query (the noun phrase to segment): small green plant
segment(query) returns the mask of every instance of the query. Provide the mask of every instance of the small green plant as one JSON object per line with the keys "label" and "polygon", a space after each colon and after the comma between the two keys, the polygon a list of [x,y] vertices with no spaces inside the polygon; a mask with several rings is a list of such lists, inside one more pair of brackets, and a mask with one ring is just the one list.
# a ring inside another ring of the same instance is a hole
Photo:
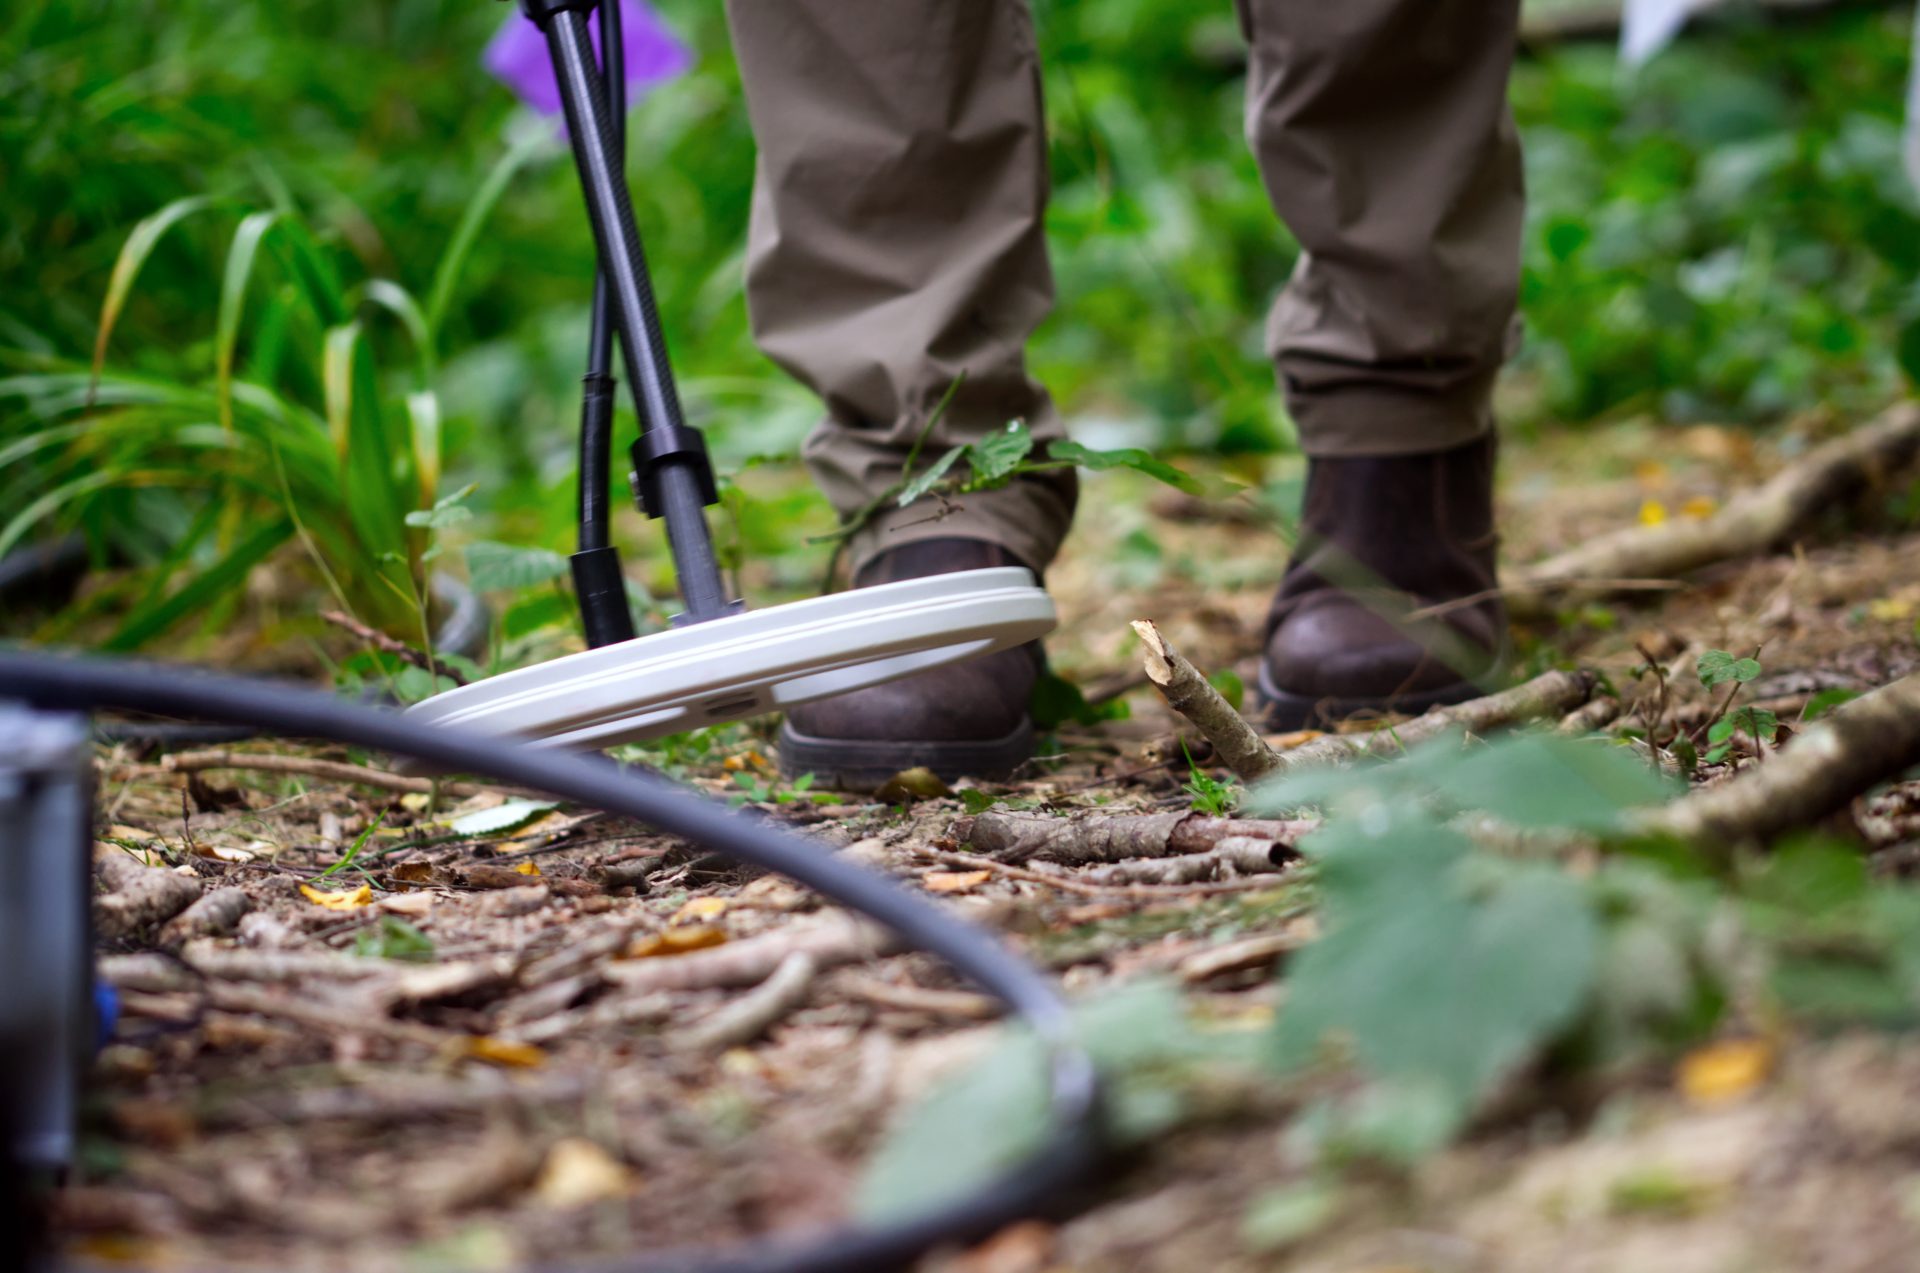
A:
{"label": "small green plant", "polygon": [[1761,754],[1764,742],[1774,737],[1780,727],[1777,715],[1770,710],[1747,705],[1729,713],[1729,709],[1743,686],[1759,677],[1764,669],[1755,657],[1738,658],[1724,650],[1709,650],[1700,655],[1696,664],[1696,672],[1702,684],[1710,690],[1725,685],[1728,691],[1705,726],[1704,733],[1709,749],[1699,758],[1703,764],[1718,764],[1730,755],[1736,734],[1744,731],[1751,737],[1755,754]]}
{"label": "small green plant", "polygon": [[783,788],[761,774],[742,771],[733,775],[734,784],[742,791],[729,796],[729,803],[737,806],[744,803],[772,803],[779,804],[812,803],[829,804],[838,802],[840,797],[832,793],[811,791],[817,777],[810,772],[799,775]]}
{"label": "small green plant", "polygon": [[421,930],[398,916],[382,916],[378,924],[357,934],[352,949],[355,956],[413,962],[432,962],[436,954],[434,943]]}
{"label": "small green plant", "polygon": [[314,878],[325,879],[350,869],[357,869],[357,863],[366,845],[384,821],[384,813],[374,819],[355,839],[347,851],[338,861]]}
{"label": "small green plant", "polygon": [[1230,813],[1238,803],[1239,793],[1234,782],[1218,780],[1195,763],[1186,742],[1182,739],[1181,747],[1189,769],[1189,780],[1183,789],[1190,797],[1192,811],[1209,816],[1224,816]]}

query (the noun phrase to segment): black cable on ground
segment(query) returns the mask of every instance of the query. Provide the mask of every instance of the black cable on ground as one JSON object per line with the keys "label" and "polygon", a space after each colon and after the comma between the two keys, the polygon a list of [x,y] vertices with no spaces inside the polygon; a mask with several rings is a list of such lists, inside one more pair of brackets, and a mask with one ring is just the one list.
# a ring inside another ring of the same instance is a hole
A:
{"label": "black cable on ground", "polygon": [[88,712],[112,708],[249,725],[276,733],[327,739],[402,754],[450,771],[479,773],[639,820],[658,829],[791,878],[897,932],[908,945],[942,958],[1010,1008],[1049,1048],[1050,1105],[1048,1139],[1032,1158],[966,1195],[906,1221],[845,1228],[806,1238],[772,1239],[730,1250],[681,1250],[627,1260],[556,1266],[570,1273],[841,1273],[899,1269],[937,1246],[977,1241],[1013,1221],[1051,1211],[1066,1192],[1086,1181],[1101,1158],[1098,1084],[1091,1060],[1072,1034],[1065,1003],[1041,974],[982,931],[789,831],[746,819],[659,777],[611,766],[604,759],[421,724],[395,713],[351,705],[324,694],[173,666],[0,651],[0,696],[47,708]]}

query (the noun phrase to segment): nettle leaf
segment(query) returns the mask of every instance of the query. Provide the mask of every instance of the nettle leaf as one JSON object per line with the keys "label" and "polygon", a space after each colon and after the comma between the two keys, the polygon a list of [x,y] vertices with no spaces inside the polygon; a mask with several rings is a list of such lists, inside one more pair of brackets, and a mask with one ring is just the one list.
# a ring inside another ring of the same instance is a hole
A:
{"label": "nettle leaf", "polygon": [[1014,476],[1018,468],[1032,450],[1033,438],[1023,422],[1013,421],[1002,430],[964,448],[971,475],[962,488],[963,492],[990,489],[1004,484]]}
{"label": "nettle leaf", "polygon": [[1069,440],[1056,440],[1049,445],[1048,454],[1051,459],[1069,462],[1088,470],[1099,471],[1122,467],[1132,469],[1190,494],[1201,495],[1206,493],[1205,484],[1195,477],[1176,468],[1143,449],[1127,448],[1108,450],[1094,450]]}
{"label": "nettle leaf", "polygon": [[1743,707],[1717,721],[1709,728],[1708,741],[1716,744],[1728,742],[1735,734],[1744,733],[1761,740],[1771,739],[1777,732],[1779,724],[1777,715],[1770,710],[1756,707]]}
{"label": "nettle leaf", "polygon": [[1115,698],[1096,706],[1088,702],[1078,686],[1048,669],[1042,669],[1030,694],[1029,711],[1036,726],[1042,730],[1051,730],[1069,722],[1091,727],[1104,721],[1126,719],[1131,711],[1123,698]]}
{"label": "nettle leaf", "polygon": [[[863,1169],[855,1206],[862,1219],[879,1220],[917,1212],[959,1196],[1037,1150],[1047,1128],[1047,1073],[1045,1049],[1029,1032],[1004,1031],[998,1044],[977,1061],[959,1068],[896,1124]],[[1179,993],[1169,986],[1147,983],[1131,985],[1075,1006],[1074,1029],[1109,1084],[1106,1116],[1111,1137],[1120,1145],[1134,1144],[1167,1130],[1186,1116],[1195,1067],[1248,1061],[1240,1046],[1248,1036],[1196,1032]]]}
{"label": "nettle leaf", "polygon": [[565,578],[569,572],[568,560],[558,552],[485,541],[466,546],[465,554],[471,586],[480,591],[507,591],[523,589]]}
{"label": "nettle leaf", "polygon": [[1710,688],[1732,683],[1747,683],[1757,678],[1763,670],[1760,662],[1751,658],[1737,658],[1725,650],[1709,650],[1699,656],[1696,665],[1696,672],[1703,685]]}
{"label": "nettle leaf", "polygon": [[1605,831],[1619,826],[1624,812],[1633,807],[1659,803],[1677,794],[1681,786],[1655,773],[1633,755],[1607,742],[1547,736],[1509,736],[1474,750],[1441,774],[1443,799],[1459,808],[1479,810],[1515,827]]}
{"label": "nettle leaf", "polygon": [[1302,845],[1315,859],[1327,933],[1294,959],[1274,1039],[1277,1061],[1287,1069],[1307,1063],[1327,1041],[1346,1041],[1364,1070],[1378,1080],[1425,1085],[1450,1101],[1457,1128],[1495,1080],[1552,1039],[1580,1013],[1592,990],[1599,947],[1599,925],[1592,900],[1580,882],[1554,867],[1477,857],[1466,838],[1415,807],[1382,805],[1331,826]]}
{"label": "nettle leaf", "polygon": [[905,481],[897,500],[898,507],[905,507],[926,495],[968,450],[966,446],[958,446],[948,450],[927,469]]}

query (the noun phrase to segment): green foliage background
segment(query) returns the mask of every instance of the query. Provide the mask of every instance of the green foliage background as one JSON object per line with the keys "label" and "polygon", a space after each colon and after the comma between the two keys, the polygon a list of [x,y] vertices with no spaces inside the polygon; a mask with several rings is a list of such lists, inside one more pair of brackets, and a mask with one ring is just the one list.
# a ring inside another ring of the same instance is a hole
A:
{"label": "green foliage background", "polygon": [[[1820,404],[1865,410],[1899,388],[1898,333],[1920,319],[1920,210],[1898,167],[1897,140],[1911,8],[1848,10],[1782,27],[1737,18],[1689,37],[1636,78],[1623,78],[1606,44],[1546,45],[1523,56],[1512,95],[1526,136],[1532,204],[1525,242],[1528,339],[1503,394],[1507,418],[1528,429],[1648,411],[1662,418],[1767,421]],[[279,208],[298,218],[347,284],[386,278],[423,297],[464,208],[528,120],[477,62],[506,8],[479,0],[396,0],[368,6],[317,0],[20,0],[0,20],[0,376],[85,365],[114,255],[134,222],[180,196],[214,195],[222,206],[171,231],[147,264],[106,354],[109,368],[188,386],[212,382],[221,269],[234,226],[249,209]],[[1050,221],[1062,305],[1033,348],[1037,368],[1094,444],[1255,453],[1287,449],[1291,434],[1260,347],[1263,313],[1296,251],[1269,211],[1241,137],[1242,65],[1229,5],[1159,0],[1037,0],[1056,178]],[[482,483],[474,504],[500,539],[564,548],[591,250],[569,163],[555,149],[517,175],[459,274],[436,350],[448,484]],[[669,20],[697,50],[697,71],[659,91],[636,112],[632,143],[635,198],[692,416],[711,427],[724,466],[794,449],[814,406],[751,348],[739,276],[754,153],[718,5],[661,0]],[[147,492],[120,525],[185,526],[178,492]],[[396,387],[413,367],[403,332],[370,332],[371,355]],[[0,446],[27,427],[19,402],[0,385]],[[249,322],[239,333],[240,378],[263,335]],[[95,505],[66,510],[98,533]]]}

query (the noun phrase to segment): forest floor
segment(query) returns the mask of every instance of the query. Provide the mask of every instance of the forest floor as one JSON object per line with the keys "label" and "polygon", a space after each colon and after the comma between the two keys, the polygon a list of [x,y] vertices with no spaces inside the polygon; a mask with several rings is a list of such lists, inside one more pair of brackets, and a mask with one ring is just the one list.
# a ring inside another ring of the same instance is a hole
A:
{"label": "forest floor", "polygon": [[[899,1109],[990,1044],[995,1007],[926,955],[873,956],[875,937],[782,879],[746,872],[668,837],[582,809],[521,806],[498,831],[474,830],[516,793],[425,795],[297,774],[170,765],[162,754],[102,746],[99,795],[103,853],[142,853],[204,886],[244,892],[202,935],[138,925],[110,944],[105,966],[124,1003],[119,1037],[101,1056],[81,1173],[60,1199],[59,1224],[72,1251],[154,1267],[489,1268],[733,1240],[846,1216],[860,1168]],[[1717,1102],[1688,1096],[1668,1066],[1645,1067],[1490,1109],[1461,1144],[1405,1173],[1359,1173],[1324,1216],[1251,1238],[1247,1218],[1277,1185],[1302,1177],[1286,1100],[1257,1086],[1233,1090],[1120,1166],[1075,1218],[1012,1228],[982,1248],[928,1262],[951,1273],[1023,1273],[1045,1269],[1860,1270],[1908,1267],[1920,1243],[1920,1043],[1876,1033],[1785,1034],[1760,1080]],[[1201,669],[1237,669],[1246,684],[1285,543],[1243,505],[1204,507],[1117,473],[1089,481],[1080,529],[1049,582],[1063,612],[1054,665],[1095,697],[1124,696],[1127,718],[1064,728],[1030,775],[976,795],[901,790],[882,802],[793,789],[774,777],[765,733],[736,729],[666,766],[711,793],[759,798],[756,808],[994,928],[1077,997],[1151,977],[1176,985],[1218,1029],[1258,1029],[1274,1015],[1274,967],[1312,934],[1310,890],[1293,869],[1185,883],[1131,884],[967,854],[969,807],[1112,814],[1189,809],[1183,724],[1144,681],[1130,620],[1151,619]],[[1748,689],[1787,721],[1818,692],[1880,686],[1919,667],[1920,536],[1874,509],[1843,536],[1814,532],[1795,550],[1710,567],[1680,588],[1587,605],[1519,633],[1522,671],[1577,664],[1598,670],[1629,698],[1648,659],[1688,670],[1702,650],[1757,654],[1765,671]],[[1806,449],[1806,435],[1622,427],[1508,446],[1503,491],[1506,558],[1532,561],[1619,525],[1701,516]],[[1886,872],[1911,869],[1912,792],[1897,786],[1857,820]],[[380,758],[293,744],[243,743],[233,751],[380,766]],[[773,1001],[755,984],[804,938],[817,955]],[[1710,711],[1703,690],[1674,677],[1680,719]]]}

